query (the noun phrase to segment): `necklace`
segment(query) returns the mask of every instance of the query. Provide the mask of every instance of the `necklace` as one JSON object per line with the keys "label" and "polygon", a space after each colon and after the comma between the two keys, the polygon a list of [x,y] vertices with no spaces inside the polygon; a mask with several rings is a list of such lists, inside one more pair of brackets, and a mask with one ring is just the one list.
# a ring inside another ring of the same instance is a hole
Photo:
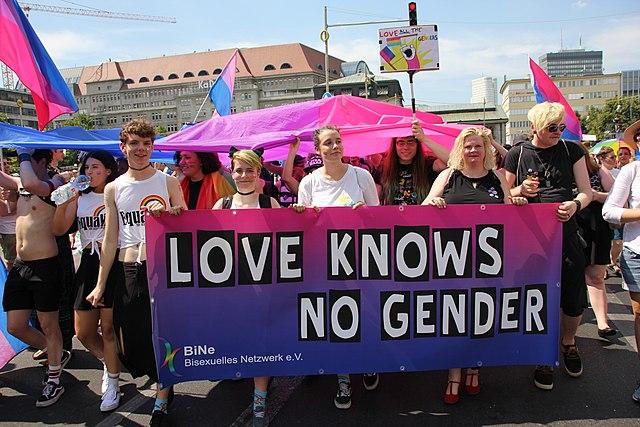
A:
{"label": "necklace", "polygon": [[150,164],[149,162],[147,165],[141,168],[135,168],[129,165],[129,168],[136,171],[141,171],[147,168],[152,166],[151,162]]}
{"label": "necklace", "polygon": [[544,169],[543,176],[545,180],[544,182],[545,186],[545,188],[549,188],[551,187],[551,183],[550,179],[551,177],[551,173],[548,168],[547,166],[542,160],[535,149],[533,151],[535,155],[540,163],[540,166]]}
{"label": "necklace", "polygon": [[245,196],[250,195],[254,193],[255,193],[255,189],[249,192],[245,193],[238,191],[236,192],[240,195]]}

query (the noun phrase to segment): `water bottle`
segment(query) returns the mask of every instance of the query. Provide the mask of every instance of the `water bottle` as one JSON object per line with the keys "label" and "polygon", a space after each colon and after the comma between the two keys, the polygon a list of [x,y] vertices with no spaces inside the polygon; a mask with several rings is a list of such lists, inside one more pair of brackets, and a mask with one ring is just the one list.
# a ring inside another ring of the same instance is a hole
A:
{"label": "water bottle", "polygon": [[73,180],[61,186],[54,190],[51,194],[51,200],[57,204],[55,205],[59,205],[67,201],[73,197],[75,193],[71,190],[76,189],[76,192],[80,192],[86,189],[90,186],[91,179],[85,175],[80,175]]}

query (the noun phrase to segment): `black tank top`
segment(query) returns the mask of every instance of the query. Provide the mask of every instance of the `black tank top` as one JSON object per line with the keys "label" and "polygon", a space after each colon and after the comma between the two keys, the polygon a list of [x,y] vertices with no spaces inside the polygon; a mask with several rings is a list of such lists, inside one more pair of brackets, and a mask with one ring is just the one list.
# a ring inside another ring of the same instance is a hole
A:
{"label": "black tank top", "polygon": [[451,174],[444,191],[443,197],[447,204],[497,204],[504,203],[504,195],[499,178],[496,175],[494,171],[489,171],[485,176],[478,178],[472,178],[465,176],[460,170],[454,170]]}
{"label": "black tank top", "polygon": [[[266,195],[267,194],[260,193],[258,196],[259,208],[271,208],[271,200],[270,196]],[[222,209],[230,209],[232,204],[232,196],[228,197],[224,197],[222,205]]]}

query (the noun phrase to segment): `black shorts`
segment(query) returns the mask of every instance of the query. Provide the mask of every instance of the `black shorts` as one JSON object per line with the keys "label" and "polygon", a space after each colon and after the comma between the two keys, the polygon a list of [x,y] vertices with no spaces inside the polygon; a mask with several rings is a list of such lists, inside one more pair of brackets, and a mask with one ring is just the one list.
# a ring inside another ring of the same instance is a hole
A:
{"label": "black shorts", "polygon": [[611,249],[611,242],[613,238],[613,232],[606,221],[602,218],[602,204],[593,201],[589,206],[577,215],[577,221],[582,231],[582,236],[587,244],[586,248],[584,249],[587,265],[607,265],[611,263],[610,253]]}
{"label": "black shorts", "polygon": [[[103,296],[102,306],[98,307],[94,307],[85,299],[94,289],[97,283],[100,261],[97,251],[91,254],[91,248],[85,248],[82,253],[80,265],[76,274],[76,290],[74,308],[76,310],[91,310],[95,308],[112,308],[113,304],[113,295],[118,269],[115,261],[107,279],[106,287]],[[116,251],[116,260],[119,254]]]}
{"label": "black shorts", "polygon": [[119,357],[122,363],[134,378],[146,375],[154,381],[158,381],[152,337],[151,316],[151,310],[147,279],[146,260],[141,263],[117,263],[121,272],[115,286],[113,305],[113,324],[117,339]]}
{"label": "black shorts", "polygon": [[56,256],[51,258],[29,261],[24,261],[17,258],[6,279],[3,300],[3,308],[5,312],[16,310],[35,310],[43,312],[53,312],[59,309],[62,287],[58,257]]}
{"label": "black shorts", "polygon": [[585,273],[586,261],[583,247],[579,236],[576,231],[571,233],[564,233],[563,244],[563,258],[561,278],[561,299],[560,303],[562,310],[567,316],[574,317],[580,316],[587,306],[587,293],[585,277]]}

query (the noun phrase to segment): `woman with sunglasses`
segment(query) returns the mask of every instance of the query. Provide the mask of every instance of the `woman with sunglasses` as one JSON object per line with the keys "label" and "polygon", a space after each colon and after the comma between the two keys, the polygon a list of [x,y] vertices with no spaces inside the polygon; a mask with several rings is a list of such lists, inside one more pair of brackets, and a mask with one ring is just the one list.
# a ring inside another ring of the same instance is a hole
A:
{"label": "woman with sunglasses", "polygon": [[[262,193],[262,186],[260,180],[260,174],[262,167],[261,157],[264,150],[239,150],[232,146],[230,151],[232,177],[238,190],[234,195],[219,199],[212,209],[246,209],[279,208],[280,206],[275,199]],[[254,382],[253,413],[253,426],[262,426],[266,424],[266,401],[269,377],[255,377]]]}
{"label": "woman with sunglasses", "polygon": [[[512,202],[505,178],[495,171],[495,157],[493,151],[490,131],[486,129],[466,128],[459,134],[454,143],[448,162],[449,168],[442,172],[436,179],[427,197],[422,204],[434,206],[441,209],[450,204],[508,204]],[[459,399],[459,391],[462,381],[462,368],[450,368],[447,385],[443,398],[444,402],[448,404],[456,404]],[[478,369],[469,368],[465,370],[464,389],[467,394],[474,395],[480,393],[479,373]],[[524,205],[528,201],[523,197],[513,197],[513,203],[517,205]]]}
{"label": "woman with sunglasses", "polygon": [[[381,184],[381,205],[416,205],[425,199],[438,172],[445,169],[449,154],[445,148],[436,143],[426,136],[418,121],[414,121],[412,125],[412,136],[393,137],[383,160]],[[427,156],[427,151],[434,154]]]}
{"label": "woman with sunglasses", "polygon": [[[581,322],[582,314],[587,305],[587,296],[585,278],[586,261],[584,255],[584,248],[578,232],[579,228],[574,215],[589,204],[592,198],[591,186],[582,148],[577,144],[563,141],[560,136],[566,127],[563,122],[565,114],[564,106],[559,103],[543,102],[532,107],[527,116],[532,125],[533,139],[511,149],[507,154],[505,161],[506,178],[513,196],[526,196],[530,202],[558,203],[556,218],[563,223],[563,240],[560,305],[562,310],[560,325],[561,349],[566,373],[573,378],[579,377],[583,370],[582,360],[576,344],[575,336]],[[553,387],[553,367],[540,365],[534,371],[534,384],[541,389],[550,391]],[[578,194],[574,195],[574,188],[578,189]]]}

